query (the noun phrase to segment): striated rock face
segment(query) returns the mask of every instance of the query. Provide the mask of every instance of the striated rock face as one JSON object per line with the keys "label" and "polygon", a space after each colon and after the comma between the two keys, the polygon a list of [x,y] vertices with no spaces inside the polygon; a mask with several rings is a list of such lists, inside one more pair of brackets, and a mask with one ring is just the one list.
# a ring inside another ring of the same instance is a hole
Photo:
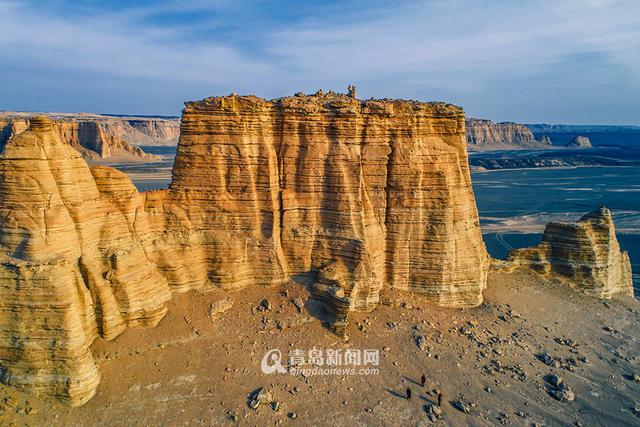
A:
{"label": "striated rock face", "polygon": [[254,97],[229,96],[187,103],[183,113],[180,141],[170,189],[139,194],[125,174],[106,166],[89,169],[78,153],[60,139],[49,119],[32,119],[30,129],[8,140],[0,158],[0,275],[0,364],[3,382],[51,394],[73,404],[81,404],[92,396],[99,378],[88,347],[96,336],[113,338],[128,327],[154,325],[164,314],[171,289],[179,292],[211,285],[232,291],[251,285],[274,285],[293,278],[308,284],[311,296],[327,308],[334,331],[343,334],[350,310],[372,310],[378,302],[380,289],[387,286],[423,294],[442,306],[465,307],[480,305],[489,262],[480,232],[467,161],[463,110],[450,104],[357,99],[352,96],[333,94],[302,95],[269,101]]}
{"label": "striated rock face", "polygon": [[593,146],[592,145],[588,137],[582,136],[576,136],[566,145],[570,147],[586,148],[590,148]]}
{"label": "striated rock face", "polygon": [[178,118],[134,118],[122,117],[100,116],[100,120],[95,120],[102,125],[106,132],[119,138],[133,145],[146,145],[150,146],[154,145],[163,146],[176,145],[179,137],[180,121]]}
{"label": "striated rock face", "polygon": [[576,224],[553,223],[547,224],[541,243],[531,248],[513,250],[509,253],[506,263],[507,268],[523,266],[532,268],[542,274],[554,273],[566,278],[572,286],[601,298],[608,298],[617,293],[633,295],[631,268],[628,254],[620,249],[610,211],[604,206],[585,215]]}
{"label": "striated rock face", "polygon": [[155,325],[166,312],[165,303],[171,298],[167,281],[147,257],[127,218],[114,203],[102,196],[98,183],[107,168],[96,170],[97,180],[78,152],[60,140],[48,117],[32,118],[29,129],[10,139],[0,155],[0,355],[2,381],[28,390],[47,392],[73,405],[84,403],[93,395],[100,378],[88,347],[98,335],[111,339],[128,327]]}
{"label": "striated rock face", "polygon": [[512,122],[495,123],[489,120],[469,118],[466,122],[466,137],[469,150],[483,150],[513,148],[546,148],[552,144],[548,137],[537,141],[529,128],[525,125]]}
{"label": "striated rock face", "polygon": [[203,216],[196,218],[203,230],[210,281],[226,288],[241,288],[250,283],[270,285],[290,276],[331,270],[331,279],[343,289],[352,309],[370,310],[377,304],[379,291],[385,284],[430,296],[436,303],[453,306],[472,306],[481,303],[481,291],[486,280],[487,256],[481,239],[465,148],[463,110],[452,105],[401,101],[361,101],[345,95],[298,96],[269,101],[253,97],[212,98],[187,104],[183,114],[180,142],[170,192],[189,198],[192,206],[198,205]]}
{"label": "striated rock face", "polygon": [[[128,119],[117,117],[90,115],[51,114],[53,129],[58,135],[62,141],[71,145],[87,159],[94,159],[116,158],[125,160],[130,159],[156,159],[156,156],[146,153],[136,145],[170,145],[176,143],[179,135],[179,124],[177,120],[165,119]],[[0,116],[0,146],[4,145],[9,138],[22,132],[28,128],[31,115],[24,113],[5,113]]]}

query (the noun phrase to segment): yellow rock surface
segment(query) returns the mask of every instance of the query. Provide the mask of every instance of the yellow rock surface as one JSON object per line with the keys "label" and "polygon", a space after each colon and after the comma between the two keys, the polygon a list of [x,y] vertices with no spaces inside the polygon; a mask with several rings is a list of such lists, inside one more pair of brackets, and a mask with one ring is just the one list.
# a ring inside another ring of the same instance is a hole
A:
{"label": "yellow rock surface", "polygon": [[93,395],[99,379],[89,347],[98,334],[108,339],[116,336],[128,327],[155,325],[166,312],[165,304],[170,298],[169,288],[165,279],[147,258],[139,241],[130,231],[126,219],[114,205],[102,198],[90,170],[78,152],[58,138],[48,118],[40,117],[32,120],[30,128],[8,141],[0,158],[0,302],[0,357],[3,381],[16,386],[55,395],[73,405],[83,403]]}
{"label": "yellow rock surface", "polygon": [[258,98],[233,96],[187,103],[183,115],[180,142],[169,196],[188,200],[190,212],[186,215],[202,233],[212,283],[233,290],[251,284],[272,284],[294,275],[317,272],[331,265],[333,279],[339,282],[353,309],[370,310],[376,306],[380,289],[386,285],[428,295],[438,304],[463,307],[479,305],[489,263],[481,236],[467,161],[463,110],[449,104],[378,100],[363,101],[344,95],[330,93],[311,96],[301,95],[269,101]]}
{"label": "yellow rock surface", "polygon": [[633,289],[630,259],[627,252],[620,249],[610,211],[604,206],[585,215],[575,223],[551,223],[547,224],[541,243],[533,247],[510,251],[506,262],[498,262],[497,267],[509,269],[522,266],[531,268],[542,274],[556,274],[564,277],[571,286],[601,298],[610,298],[617,293],[633,295]]}

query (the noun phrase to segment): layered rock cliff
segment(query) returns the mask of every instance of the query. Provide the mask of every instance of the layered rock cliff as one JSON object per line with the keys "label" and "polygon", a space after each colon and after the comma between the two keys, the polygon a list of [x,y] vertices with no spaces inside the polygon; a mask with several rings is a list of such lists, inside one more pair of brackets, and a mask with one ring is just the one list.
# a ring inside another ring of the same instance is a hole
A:
{"label": "layered rock cliff", "polygon": [[[209,278],[225,287],[242,287],[249,283],[273,283],[285,276],[331,269],[349,298],[352,309],[371,309],[377,302],[379,289],[387,282],[398,288],[427,294],[441,304],[460,306],[479,304],[486,271],[486,255],[477,221],[477,213],[469,175],[464,136],[464,114],[460,108],[444,104],[401,101],[361,101],[341,94],[298,96],[269,101],[253,97],[212,98],[186,105],[183,115],[180,140],[170,192],[188,196],[203,208],[205,231],[212,233],[204,239],[211,246],[217,273]],[[224,211],[224,216],[209,213]]]}
{"label": "layered rock cliff", "polygon": [[343,333],[349,311],[374,309],[384,286],[420,293],[442,306],[465,307],[480,305],[489,262],[481,236],[468,167],[463,110],[449,104],[380,100],[361,101],[352,96],[318,93],[268,101],[254,97],[228,96],[187,103],[183,113],[180,141],[170,189],[139,194],[125,174],[108,167],[89,168],[76,151],[62,141],[47,118],[32,119],[31,128],[9,140],[0,156],[0,275],[0,364],[5,382],[56,396],[72,404],[81,404],[92,396],[99,378],[88,347],[97,335],[111,339],[128,327],[153,325],[163,316],[170,289],[178,292],[210,285],[234,291],[250,285],[274,285],[293,278],[307,282],[311,296],[327,306],[335,332]]}
{"label": "layered rock cliff", "polygon": [[570,147],[587,148],[592,148],[592,145],[589,138],[584,136],[576,136],[566,145]]}
{"label": "layered rock cliff", "polygon": [[534,247],[514,250],[509,253],[505,263],[497,263],[498,267],[510,269],[523,266],[531,268],[544,275],[555,274],[565,278],[570,285],[590,294],[607,299],[617,293],[633,295],[631,268],[628,253],[621,250],[616,237],[614,224],[609,209],[602,207],[585,215],[576,223],[550,223],[546,226],[541,243]]}
{"label": "layered rock cliff", "polygon": [[100,120],[95,120],[101,123],[106,132],[115,136],[133,145],[142,146],[149,146],[158,145],[163,146],[176,145],[179,137],[180,121],[178,118],[136,118],[124,117],[100,116]]}
{"label": "layered rock cliff", "polygon": [[551,146],[550,140],[547,137],[537,141],[529,128],[525,125],[512,122],[506,122],[496,123],[489,120],[469,118],[466,122],[466,136],[469,150],[484,150],[514,148],[547,148]]}
{"label": "layered rock cliff", "polygon": [[[54,395],[73,405],[83,403],[93,395],[100,378],[88,347],[98,335],[108,338],[114,338],[127,327],[155,325],[166,312],[165,302],[171,297],[167,281],[148,258],[127,217],[112,203],[101,195],[97,182],[79,153],[59,138],[50,120],[45,117],[32,118],[29,129],[10,139],[3,149],[0,162],[0,360],[2,381],[19,387]],[[129,198],[137,197],[137,192],[130,192]]]}
{"label": "layered rock cliff", "polygon": [[[125,159],[155,159],[158,157],[144,152],[138,145],[171,145],[176,143],[179,135],[179,124],[177,120],[165,119],[128,118],[93,115],[52,114],[48,116],[53,120],[52,126],[63,142],[66,142],[82,153],[85,158],[93,160],[110,158]],[[6,143],[9,138],[27,129],[31,115],[26,113],[2,113],[0,117],[0,146]]]}

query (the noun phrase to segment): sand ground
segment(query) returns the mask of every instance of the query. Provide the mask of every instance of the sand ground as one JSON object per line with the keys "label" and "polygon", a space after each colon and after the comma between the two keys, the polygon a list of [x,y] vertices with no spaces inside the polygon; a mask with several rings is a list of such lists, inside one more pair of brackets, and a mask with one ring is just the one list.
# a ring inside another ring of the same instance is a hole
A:
{"label": "sand ground", "polygon": [[[69,408],[50,398],[27,395],[4,385],[0,386],[4,401],[0,423],[22,425],[279,425],[431,425],[424,406],[436,400],[436,389],[443,393],[443,413],[436,425],[640,425],[640,419],[632,410],[640,399],[640,384],[631,377],[640,371],[639,303],[629,299],[597,300],[527,270],[510,273],[491,272],[483,305],[473,309],[450,309],[438,307],[418,296],[396,291],[384,292],[382,305],[371,313],[355,313],[351,319],[348,342],[343,342],[303,309],[299,312],[291,300],[297,297],[307,299],[307,291],[293,281],[275,289],[253,288],[230,294],[217,290],[175,295],[168,314],[155,329],[129,330],[112,342],[98,340],[93,346],[103,378],[94,398],[82,407]],[[315,349],[378,349],[380,355],[379,374],[359,375],[318,375],[264,374],[260,368],[264,353],[278,347],[286,356],[291,349]],[[560,402],[552,397],[545,377],[552,373],[559,374],[577,395],[574,402]],[[263,386],[271,390],[280,408],[262,405],[255,410],[248,406],[248,395]],[[224,298],[234,299],[234,305],[226,312],[211,318],[208,313],[212,303]],[[546,352],[562,366],[556,367],[544,363],[538,356]],[[271,310],[255,310],[263,298],[269,299]],[[464,402],[471,411],[467,414],[454,407],[455,402]],[[425,337],[427,346],[423,351],[416,344],[417,336]],[[425,388],[417,384],[422,373],[428,378]],[[408,386],[414,391],[411,400],[403,397]]]}

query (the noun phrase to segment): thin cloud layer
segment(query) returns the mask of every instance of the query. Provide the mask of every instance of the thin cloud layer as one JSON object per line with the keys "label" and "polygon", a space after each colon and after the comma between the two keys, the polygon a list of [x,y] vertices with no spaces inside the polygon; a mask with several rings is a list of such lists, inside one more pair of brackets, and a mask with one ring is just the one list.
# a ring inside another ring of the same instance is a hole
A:
{"label": "thin cloud layer", "polygon": [[640,123],[640,3],[633,0],[547,1],[514,2],[510,1],[340,2],[312,6],[282,1],[214,2],[137,1],[124,8],[120,2],[88,2],[82,7],[60,0],[41,8],[35,2],[0,1],[1,77],[0,109],[109,111],[124,113],[177,114],[184,100],[233,92],[252,93],[268,97],[321,88],[339,90],[354,81],[362,97],[401,97],[425,100],[439,99],[463,105],[471,115],[501,120],[594,123]]}

